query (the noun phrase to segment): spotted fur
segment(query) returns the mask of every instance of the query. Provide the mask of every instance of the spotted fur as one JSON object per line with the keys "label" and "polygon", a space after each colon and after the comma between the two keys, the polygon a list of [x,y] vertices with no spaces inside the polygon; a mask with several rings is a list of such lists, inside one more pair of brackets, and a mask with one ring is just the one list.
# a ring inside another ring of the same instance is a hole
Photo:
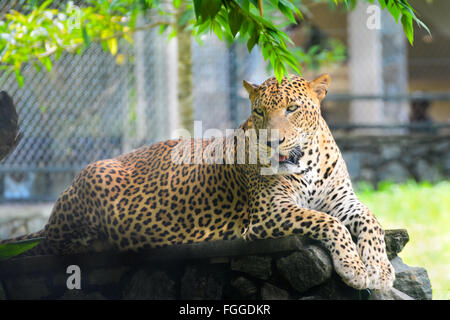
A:
{"label": "spotted fur", "polygon": [[[46,239],[28,254],[66,254],[111,249],[123,251],[205,241],[244,238],[249,240],[281,237],[293,234],[304,235],[320,241],[330,252],[336,271],[346,283],[358,289],[367,288],[385,289],[392,286],[395,274],[386,254],[383,229],[369,210],[355,195],[343,158],[320,112],[320,103],[326,93],[330,80],[329,75],[324,75],[311,82],[293,75],[279,83],[274,77],[269,79],[259,86],[243,81],[252,103],[252,116],[240,127],[244,130],[259,129],[279,130],[279,146],[277,151],[282,162],[278,174],[260,175],[261,164],[229,164],[224,160],[223,164],[191,164],[175,163],[171,157],[173,150],[186,140],[170,140],[151,145],[113,159],[99,161],[85,167],[75,179],[70,187],[59,196],[50,218],[43,232],[29,236],[43,235]],[[216,139],[187,141],[193,155],[198,148],[215,150],[214,145],[224,140]],[[234,142],[227,141],[226,148],[235,148]],[[270,143],[265,150],[271,150]]]}

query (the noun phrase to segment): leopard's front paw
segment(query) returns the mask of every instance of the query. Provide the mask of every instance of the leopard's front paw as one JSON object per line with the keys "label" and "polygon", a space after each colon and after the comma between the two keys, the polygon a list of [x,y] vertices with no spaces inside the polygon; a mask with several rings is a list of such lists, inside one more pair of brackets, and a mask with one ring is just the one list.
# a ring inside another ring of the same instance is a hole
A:
{"label": "leopard's front paw", "polygon": [[395,271],[393,267],[387,258],[383,258],[379,263],[366,264],[366,269],[368,273],[369,280],[369,284],[368,288],[373,289],[378,289],[384,291],[392,288],[395,278]]}
{"label": "leopard's front paw", "polygon": [[367,271],[365,267],[362,262],[358,256],[354,256],[349,259],[343,259],[338,256],[333,257],[333,261],[334,267],[336,271],[341,277],[344,282],[348,285],[356,289],[360,290],[365,289],[369,287],[369,279]]}
{"label": "leopard's front paw", "polygon": [[358,242],[358,251],[365,266],[368,274],[369,282],[369,288],[372,289],[386,290],[392,288],[395,277],[395,270],[388,259],[386,254],[384,241],[382,237],[376,238],[366,238],[366,240],[361,237]]}

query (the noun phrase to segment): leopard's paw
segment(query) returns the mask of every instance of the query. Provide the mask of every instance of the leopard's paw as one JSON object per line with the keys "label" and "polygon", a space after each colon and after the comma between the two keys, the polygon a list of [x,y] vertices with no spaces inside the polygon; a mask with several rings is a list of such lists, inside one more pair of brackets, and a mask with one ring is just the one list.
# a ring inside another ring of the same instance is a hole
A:
{"label": "leopard's paw", "polygon": [[366,269],[368,273],[369,284],[368,288],[372,289],[376,289],[380,290],[385,291],[392,288],[395,278],[395,271],[393,267],[387,258],[382,258],[380,263],[370,264],[366,265]]}
{"label": "leopard's paw", "polygon": [[368,233],[360,235],[357,242],[358,252],[367,270],[369,281],[368,289],[376,289],[384,291],[392,288],[395,277],[395,271],[388,258],[386,252],[383,234],[376,234],[374,231],[372,234]]}
{"label": "leopard's paw", "polygon": [[335,270],[341,277],[344,282],[348,285],[356,289],[360,290],[368,288],[370,283],[367,271],[361,260],[357,257],[353,257],[353,259],[343,259],[336,256],[333,260]]}

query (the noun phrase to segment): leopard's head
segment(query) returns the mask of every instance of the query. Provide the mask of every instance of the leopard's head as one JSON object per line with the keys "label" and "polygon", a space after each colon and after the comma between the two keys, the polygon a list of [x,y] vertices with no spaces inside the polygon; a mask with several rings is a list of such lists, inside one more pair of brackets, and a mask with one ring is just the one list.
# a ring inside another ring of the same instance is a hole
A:
{"label": "leopard's head", "polygon": [[[244,81],[244,86],[248,93],[252,104],[251,127],[258,135],[259,148],[266,148],[267,152],[272,151],[271,158],[277,160],[279,165],[278,170],[280,174],[300,173],[304,171],[304,166],[300,161],[306,149],[311,148],[320,125],[321,114],[320,109],[320,104],[326,94],[331,79],[328,74],[324,74],[310,82],[298,76],[290,75],[290,80],[284,77],[280,84],[275,77],[270,78],[260,85],[257,85]],[[263,138],[267,135],[267,139]]]}

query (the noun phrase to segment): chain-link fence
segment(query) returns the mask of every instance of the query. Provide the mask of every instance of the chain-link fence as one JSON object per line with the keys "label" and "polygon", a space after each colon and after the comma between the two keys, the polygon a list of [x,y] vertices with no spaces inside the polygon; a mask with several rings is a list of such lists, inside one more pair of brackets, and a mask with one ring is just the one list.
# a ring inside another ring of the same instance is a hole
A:
{"label": "chain-link fence", "polygon": [[[155,29],[136,33],[134,47],[122,43],[116,58],[104,51],[100,45],[93,45],[80,56],[65,54],[55,62],[51,72],[36,72],[32,66],[26,66],[23,71],[25,82],[23,89],[19,87],[13,75],[0,78],[0,89],[8,92],[13,98],[18,110],[23,138],[13,153],[0,163],[0,201],[23,200],[54,200],[82,167],[93,161],[113,157],[137,147],[169,138],[178,125],[174,103],[177,99],[177,71],[176,46]],[[348,69],[350,59],[334,70],[337,85],[332,86],[323,107],[325,117],[332,128],[353,132],[357,129],[377,129],[379,134],[397,128],[401,134],[419,130],[435,134],[449,127],[450,93],[441,86],[434,92],[411,92],[405,91],[353,92],[349,85],[352,71]],[[192,71],[194,120],[202,120],[202,130],[234,128],[245,120],[250,111],[247,95],[241,84],[243,79],[259,84],[267,78],[266,64],[257,50],[249,54],[245,45],[236,44],[230,47],[212,37],[205,37],[203,46],[192,41]],[[442,60],[434,52],[415,55],[408,63],[404,53],[402,59],[411,75],[420,78],[421,70],[429,70],[425,60],[429,53],[431,62],[438,63],[441,69],[450,69],[450,45],[440,44]],[[399,105],[406,106],[408,116],[396,121],[386,121]],[[371,113],[374,101],[385,110],[384,116],[368,123],[361,120],[376,118]],[[0,8],[3,13],[12,8],[19,8],[24,1],[11,1]],[[385,66],[393,66],[388,57],[398,57],[398,52],[384,53]],[[434,41],[445,42],[446,36],[440,33]],[[353,114],[357,110],[366,118],[359,118]],[[439,73],[439,69],[434,66],[433,72]],[[358,68],[355,72],[368,72]],[[386,74],[395,74],[395,69]],[[339,87],[339,82],[348,84]],[[392,81],[384,77],[383,82]],[[362,39],[362,46],[368,46]]]}

